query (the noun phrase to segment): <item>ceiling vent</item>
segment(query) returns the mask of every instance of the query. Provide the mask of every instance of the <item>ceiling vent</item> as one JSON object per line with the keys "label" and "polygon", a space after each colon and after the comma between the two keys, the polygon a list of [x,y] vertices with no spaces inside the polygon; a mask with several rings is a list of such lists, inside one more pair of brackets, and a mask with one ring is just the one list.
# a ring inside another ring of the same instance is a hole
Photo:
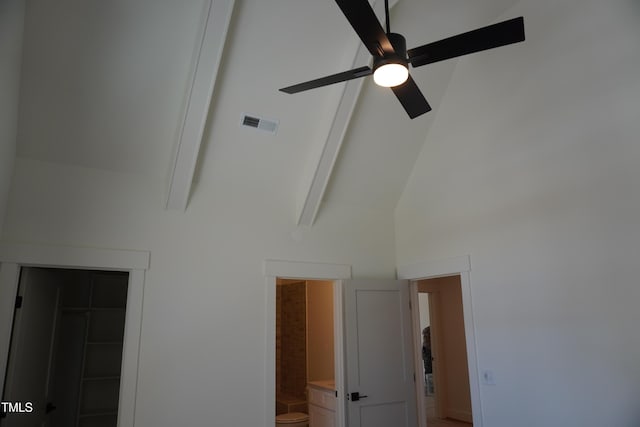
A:
{"label": "ceiling vent", "polygon": [[276,120],[265,119],[265,118],[254,115],[243,113],[241,120],[241,125],[247,127],[253,128],[259,130],[275,134],[277,130],[279,122]]}

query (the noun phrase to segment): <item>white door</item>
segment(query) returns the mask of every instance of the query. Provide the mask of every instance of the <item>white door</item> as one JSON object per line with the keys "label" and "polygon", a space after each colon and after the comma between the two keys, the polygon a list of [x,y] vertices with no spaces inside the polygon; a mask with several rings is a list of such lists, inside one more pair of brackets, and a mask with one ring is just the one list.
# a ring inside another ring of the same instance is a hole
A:
{"label": "white door", "polygon": [[2,400],[6,402],[21,403],[24,411],[27,402],[32,403],[33,412],[8,413],[6,418],[2,420],[2,427],[38,427],[47,425],[47,399],[51,366],[51,359],[58,301],[58,286],[52,283],[45,270],[29,268],[23,268],[21,275],[19,295],[22,296],[22,306],[16,310],[11,343],[4,396]]}
{"label": "white door", "polygon": [[346,340],[346,391],[348,396],[347,409],[348,427],[417,427],[414,367],[408,281],[364,279],[343,281]]}

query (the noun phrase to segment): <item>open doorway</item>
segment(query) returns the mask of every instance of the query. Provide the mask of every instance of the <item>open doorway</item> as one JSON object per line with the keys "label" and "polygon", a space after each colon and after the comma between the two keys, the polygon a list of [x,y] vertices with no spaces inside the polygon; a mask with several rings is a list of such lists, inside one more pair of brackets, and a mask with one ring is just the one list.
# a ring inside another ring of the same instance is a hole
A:
{"label": "open doorway", "polygon": [[424,425],[430,427],[449,426],[470,427],[473,421],[463,307],[463,302],[460,275],[427,279],[415,282],[418,294],[419,338],[421,345],[421,357],[423,364],[419,402],[425,415]]}
{"label": "open doorway", "polygon": [[[387,427],[393,425],[408,427],[416,427],[416,403],[412,348],[409,282],[405,280],[377,279],[352,280],[350,265],[278,260],[265,260],[266,307],[265,330],[266,334],[265,351],[265,427],[273,426],[275,417],[276,363],[276,318],[277,280],[282,278],[298,280],[328,280],[333,284],[334,352],[335,386],[333,398],[325,400],[326,405],[335,407],[334,415],[316,421],[310,417],[311,426]],[[310,396],[309,403],[314,401]]]}
{"label": "open doorway", "polygon": [[336,386],[334,308],[334,281],[291,279],[277,278],[276,283],[275,374],[276,372],[275,395],[276,425],[307,422],[317,427],[332,427],[336,425]]}
{"label": "open doorway", "polygon": [[118,418],[125,324],[129,279],[129,272],[76,270],[30,267],[21,267],[2,400],[19,404],[21,410],[8,412],[0,422],[3,427],[35,425],[48,427],[77,426],[116,427]]}

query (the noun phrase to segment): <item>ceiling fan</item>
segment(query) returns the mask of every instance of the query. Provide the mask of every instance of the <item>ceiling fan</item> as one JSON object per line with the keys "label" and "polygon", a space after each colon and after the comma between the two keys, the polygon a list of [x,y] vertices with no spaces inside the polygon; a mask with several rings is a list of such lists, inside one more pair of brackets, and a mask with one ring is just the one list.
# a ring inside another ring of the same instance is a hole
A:
{"label": "ceiling fan", "polygon": [[335,0],[353,28],[373,57],[373,67],[365,66],[287,87],[279,90],[291,94],[328,85],[371,75],[378,85],[391,88],[411,119],[419,116],[431,110],[430,106],[408,71],[408,64],[416,67],[481,51],[523,41],[525,38],[523,17],[511,19],[407,50],[405,38],[400,34],[390,32],[388,0],[385,0],[386,33],[383,29],[368,1],[369,0]]}

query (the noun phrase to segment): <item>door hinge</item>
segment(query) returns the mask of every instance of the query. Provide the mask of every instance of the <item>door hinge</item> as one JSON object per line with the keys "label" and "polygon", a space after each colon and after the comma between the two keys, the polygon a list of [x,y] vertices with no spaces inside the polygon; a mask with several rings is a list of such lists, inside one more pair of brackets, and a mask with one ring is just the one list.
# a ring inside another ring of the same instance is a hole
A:
{"label": "door hinge", "polygon": [[412,304],[410,299],[409,302],[409,309],[412,310]]}
{"label": "door hinge", "polygon": [[21,308],[22,306],[23,301],[23,297],[18,295],[17,297],[16,295],[15,308]]}

